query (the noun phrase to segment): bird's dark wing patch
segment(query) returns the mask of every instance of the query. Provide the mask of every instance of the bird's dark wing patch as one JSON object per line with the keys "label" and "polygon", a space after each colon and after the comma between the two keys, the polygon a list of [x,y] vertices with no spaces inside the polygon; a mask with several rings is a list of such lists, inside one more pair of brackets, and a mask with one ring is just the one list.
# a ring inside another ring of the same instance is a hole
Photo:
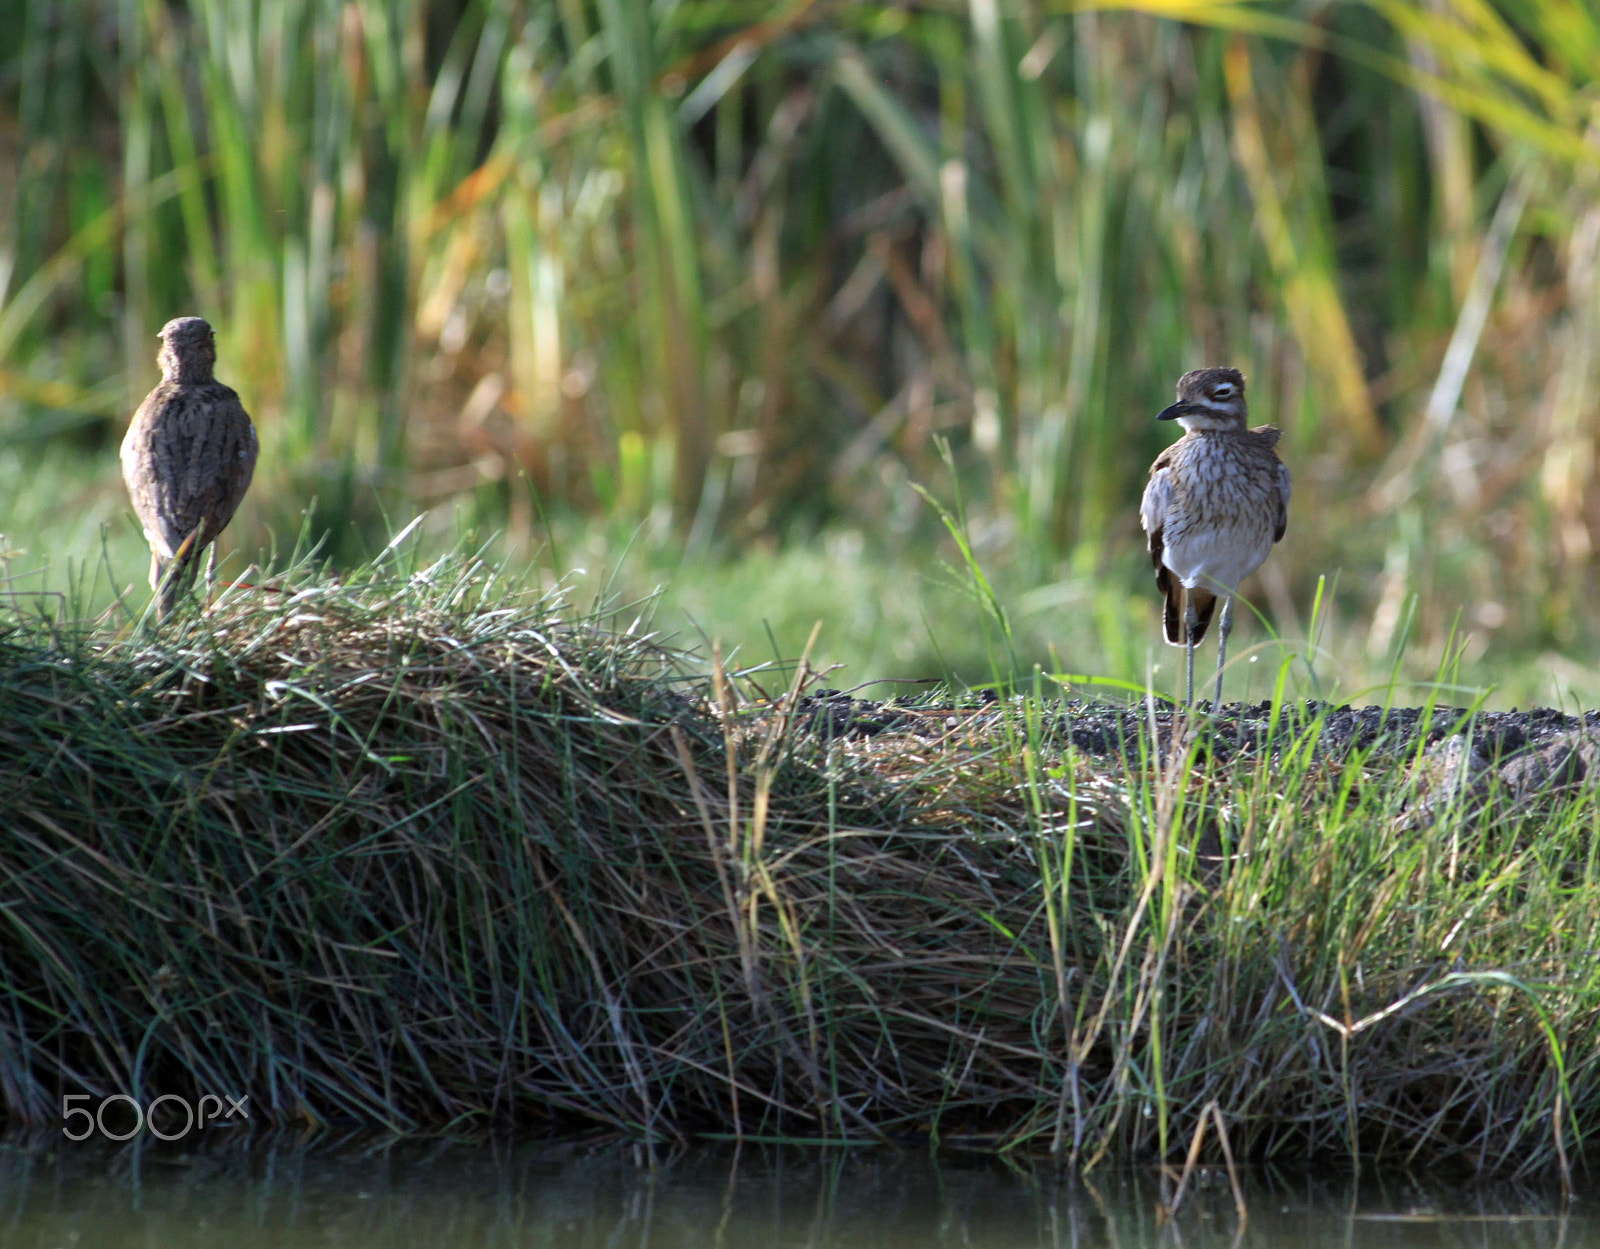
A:
{"label": "bird's dark wing patch", "polygon": [[1288,468],[1280,462],[1278,466],[1278,505],[1275,521],[1274,542],[1281,541],[1286,530],[1287,516],[1287,506],[1291,496],[1291,483]]}
{"label": "bird's dark wing patch", "polygon": [[[1186,645],[1184,614],[1182,600],[1183,590],[1181,584],[1173,577],[1162,588],[1166,596],[1163,617],[1165,641],[1171,645],[1182,646]],[[1216,607],[1217,595],[1202,586],[1187,591],[1196,609],[1196,623],[1193,641],[1197,645],[1205,636]]]}

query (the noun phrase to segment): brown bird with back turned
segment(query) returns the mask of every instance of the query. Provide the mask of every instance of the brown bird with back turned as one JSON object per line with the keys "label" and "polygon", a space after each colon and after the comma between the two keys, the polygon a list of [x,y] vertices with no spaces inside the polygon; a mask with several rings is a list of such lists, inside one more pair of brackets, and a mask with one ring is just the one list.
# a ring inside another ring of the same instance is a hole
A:
{"label": "brown bird with back turned", "polygon": [[231,520],[250,483],[259,450],[255,429],[234,390],[214,380],[215,345],[212,327],[199,316],[169,320],[158,336],[163,344],[157,356],[164,377],[137,409],[121,446],[123,476],[152,553],[151,584],[158,594],[158,614],[166,617],[195,576],[201,551],[210,546],[208,581],[214,577],[216,560],[214,541]]}

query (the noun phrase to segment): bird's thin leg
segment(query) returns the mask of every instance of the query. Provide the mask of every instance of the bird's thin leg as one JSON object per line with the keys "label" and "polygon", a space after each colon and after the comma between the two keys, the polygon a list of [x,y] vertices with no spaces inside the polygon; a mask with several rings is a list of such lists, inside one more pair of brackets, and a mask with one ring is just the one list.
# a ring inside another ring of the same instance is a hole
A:
{"label": "bird's thin leg", "polygon": [[1218,663],[1215,693],[1212,710],[1214,714],[1220,709],[1224,668],[1228,639],[1232,626],[1233,595],[1225,597],[1219,621]]}
{"label": "bird's thin leg", "polygon": [[212,542],[209,547],[206,575],[206,597],[208,601],[214,592],[217,564],[217,550],[216,543]]}
{"label": "bird's thin leg", "polygon": [[171,608],[171,579],[175,575],[176,565],[175,561],[163,561],[153,551],[150,581],[153,592],[155,611],[155,618],[159,621],[165,619]]}
{"label": "bird's thin leg", "polygon": [[1191,708],[1194,703],[1194,670],[1195,636],[1198,629],[1198,614],[1190,591],[1186,589],[1184,594],[1185,602],[1186,681],[1187,695],[1187,703]]}

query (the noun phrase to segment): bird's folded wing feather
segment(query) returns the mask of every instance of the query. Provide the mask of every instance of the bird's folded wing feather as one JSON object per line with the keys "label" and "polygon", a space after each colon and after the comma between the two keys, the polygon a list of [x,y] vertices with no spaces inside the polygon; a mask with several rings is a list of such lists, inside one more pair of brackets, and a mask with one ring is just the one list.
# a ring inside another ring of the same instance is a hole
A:
{"label": "bird's folded wing feather", "polygon": [[1291,481],[1288,467],[1280,462],[1278,466],[1277,480],[1278,502],[1274,532],[1274,542],[1281,540],[1286,530],[1287,516],[1287,507],[1291,497]]}
{"label": "bird's folded wing feather", "polygon": [[207,531],[199,535],[198,546],[210,541],[227,524],[249,484],[257,452],[257,437],[233,390],[217,384],[187,393],[159,396],[159,410],[152,408],[158,397],[154,392],[134,419],[122,449],[124,474],[137,515],[158,555],[169,559],[188,536],[205,523]]}
{"label": "bird's folded wing feather", "polygon": [[1156,461],[1142,498],[1140,510],[1140,521],[1148,536],[1149,549],[1153,564],[1159,569],[1161,564],[1163,548],[1163,533],[1167,511],[1171,500],[1171,487],[1169,475],[1162,456]]}

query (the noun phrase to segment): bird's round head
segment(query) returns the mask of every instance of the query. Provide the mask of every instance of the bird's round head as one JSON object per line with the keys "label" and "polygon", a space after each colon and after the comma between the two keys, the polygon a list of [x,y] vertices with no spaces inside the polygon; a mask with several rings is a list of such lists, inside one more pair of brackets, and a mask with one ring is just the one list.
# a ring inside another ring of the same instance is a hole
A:
{"label": "bird's round head", "polygon": [[1246,423],[1245,378],[1239,370],[1229,367],[1211,367],[1184,373],[1177,385],[1177,401],[1159,414],[1157,420],[1176,419],[1185,430],[1224,430],[1244,428]]}
{"label": "bird's round head", "polygon": [[166,323],[158,335],[162,345],[158,353],[158,358],[164,377],[185,381],[209,380],[216,358],[214,335],[209,323],[200,317],[189,316],[174,318]]}

